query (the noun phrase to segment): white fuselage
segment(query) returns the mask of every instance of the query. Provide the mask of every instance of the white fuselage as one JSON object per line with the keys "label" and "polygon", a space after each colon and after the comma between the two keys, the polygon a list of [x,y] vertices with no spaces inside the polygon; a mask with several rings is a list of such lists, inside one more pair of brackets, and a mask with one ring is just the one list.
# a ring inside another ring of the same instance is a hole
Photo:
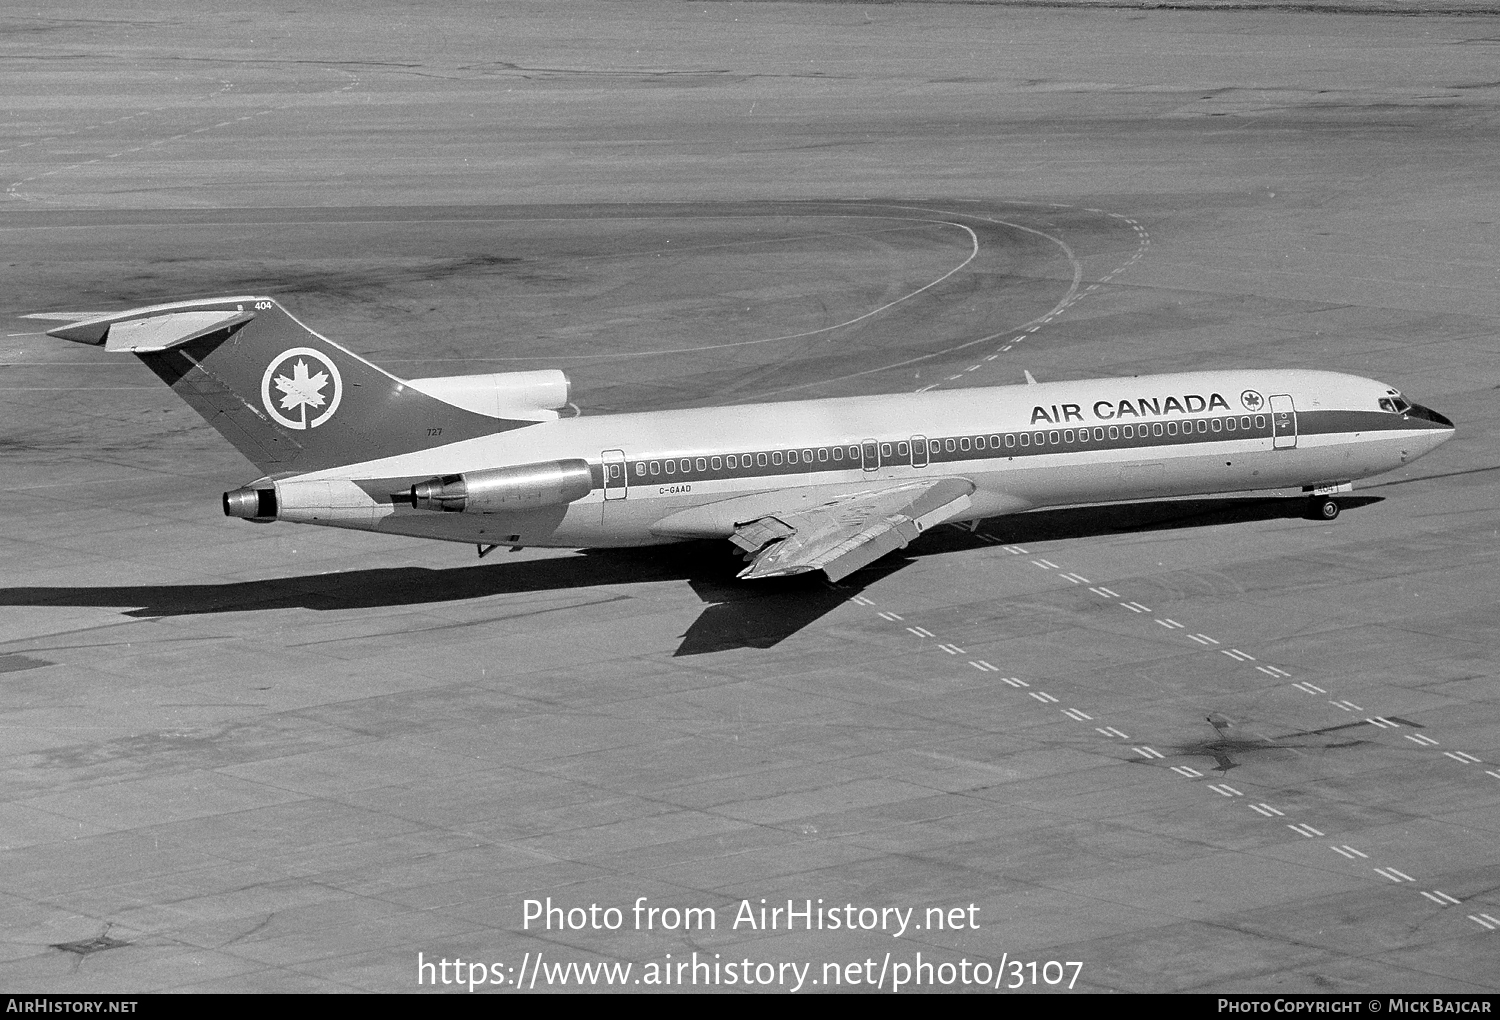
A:
{"label": "white fuselage", "polygon": [[[1434,448],[1453,434],[1446,420],[1382,409],[1380,402],[1397,391],[1375,381],[1327,371],[1219,371],[571,418],[546,422],[405,455],[277,480],[281,519],[473,543],[583,547],[625,546],[730,535],[738,523],[821,504],[838,495],[903,480],[960,475],[976,486],[965,520],[1042,507],[1203,493],[1333,485],[1388,471]],[[587,460],[596,482],[592,492],[572,503],[519,513],[446,513],[416,508],[401,497],[410,485],[435,476],[569,459]]]}

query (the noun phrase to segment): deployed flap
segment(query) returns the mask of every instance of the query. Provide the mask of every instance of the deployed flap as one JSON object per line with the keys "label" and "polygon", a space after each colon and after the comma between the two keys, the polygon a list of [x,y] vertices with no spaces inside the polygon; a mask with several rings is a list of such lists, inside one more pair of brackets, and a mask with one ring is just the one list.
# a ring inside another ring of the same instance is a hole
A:
{"label": "deployed flap", "polygon": [[764,517],[738,527],[731,541],[748,551],[751,564],[738,575],[748,579],[790,575],[821,569],[835,582],[890,552],[904,547],[924,530],[960,514],[970,506],[975,485],[967,479],[949,477],[897,484],[852,494],[811,509]]}

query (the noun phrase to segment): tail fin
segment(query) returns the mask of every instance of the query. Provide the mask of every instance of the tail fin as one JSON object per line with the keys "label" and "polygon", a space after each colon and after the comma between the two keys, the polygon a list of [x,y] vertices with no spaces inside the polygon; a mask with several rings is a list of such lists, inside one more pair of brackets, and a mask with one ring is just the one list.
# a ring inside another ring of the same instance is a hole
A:
{"label": "tail fin", "polygon": [[48,335],[134,354],[265,474],[302,473],[412,452],[533,424],[480,414],[430,396],[305,327],[274,300],[266,297],[233,297],[138,308],[55,328]]}

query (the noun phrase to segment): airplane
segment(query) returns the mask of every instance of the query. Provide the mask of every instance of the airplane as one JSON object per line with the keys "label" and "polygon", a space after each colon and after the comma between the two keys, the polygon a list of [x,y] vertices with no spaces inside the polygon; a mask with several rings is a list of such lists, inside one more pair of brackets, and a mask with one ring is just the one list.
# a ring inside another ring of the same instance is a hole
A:
{"label": "airplane", "polygon": [[272,297],[244,296],[162,304],[88,317],[48,331],[51,336],[135,355],[255,465],[262,477],[222,495],[225,515],[258,523],[287,521],[476,544],[481,557],[497,546],[626,547],[715,538],[733,542],[748,563],[738,576],[755,580],[820,570],[834,583],[935,527],[1054,506],[1293,487],[1310,493],[1309,515],[1331,521],[1353,481],[1401,467],[1454,436],[1452,421],[1381,382],[1322,370],[1230,370],[1037,383],[992,387],[593,416],[569,415],[569,381],[557,370],[400,379],[305,326]]}

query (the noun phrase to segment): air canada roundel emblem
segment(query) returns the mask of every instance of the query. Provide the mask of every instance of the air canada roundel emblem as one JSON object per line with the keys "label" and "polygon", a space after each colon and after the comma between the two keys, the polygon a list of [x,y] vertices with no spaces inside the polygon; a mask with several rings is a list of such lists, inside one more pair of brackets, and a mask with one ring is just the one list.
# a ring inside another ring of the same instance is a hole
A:
{"label": "air canada roundel emblem", "polygon": [[287,350],[272,360],[265,371],[261,387],[262,403],[273,419],[290,429],[304,430],[318,427],[330,419],[339,405],[342,392],[341,377],[335,364],[320,352],[306,347]]}
{"label": "air canada roundel emblem", "polygon": [[1254,390],[1247,390],[1242,392],[1241,397],[1242,404],[1248,411],[1259,411],[1263,405],[1263,398],[1260,393]]}

